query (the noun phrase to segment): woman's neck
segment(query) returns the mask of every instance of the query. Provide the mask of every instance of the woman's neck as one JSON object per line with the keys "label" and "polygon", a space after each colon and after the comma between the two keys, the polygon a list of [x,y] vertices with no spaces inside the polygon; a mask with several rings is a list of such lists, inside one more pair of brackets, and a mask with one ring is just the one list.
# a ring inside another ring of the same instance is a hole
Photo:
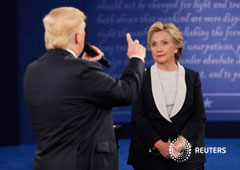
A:
{"label": "woman's neck", "polygon": [[158,70],[159,69],[163,71],[170,72],[175,71],[179,68],[178,67],[176,63],[170,64],[161,64],[157,63]]}

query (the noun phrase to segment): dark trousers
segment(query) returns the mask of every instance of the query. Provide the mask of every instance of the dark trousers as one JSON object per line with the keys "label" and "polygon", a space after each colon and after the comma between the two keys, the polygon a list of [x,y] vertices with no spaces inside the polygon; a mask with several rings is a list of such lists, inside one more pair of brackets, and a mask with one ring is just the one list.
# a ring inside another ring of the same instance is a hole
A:
{"label": "dark trousers", "polygon": [[171,164],[168,164],[155,166],[153,167],[133,166],[134,170],[204,170],[204,164],[202,163],[191,163],[187,164],[181,163],[175,163]]}

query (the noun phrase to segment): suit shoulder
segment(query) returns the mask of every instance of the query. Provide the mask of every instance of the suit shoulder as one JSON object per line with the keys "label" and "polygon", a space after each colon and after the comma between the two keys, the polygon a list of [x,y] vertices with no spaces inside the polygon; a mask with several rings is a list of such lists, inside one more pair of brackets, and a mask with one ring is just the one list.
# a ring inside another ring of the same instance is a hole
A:
{"label": "suit shoulder", "polygon": [[199,72],[188,68],[185,68],[185,73],[186,71],[185,75],[187,76],[187,80],[193,82],[201,82]]}
{"label": "suit shoulder", "polygon": [[36,68],[38,64],[38,60],[36,60],[32,62],[27,66],[26,71],[28,71],[35,68],[35,66]]}
{"label": "suit shoulder", "polygon": [[186,74],[187,74],[195,76],[198,74],[199,74],[198,71],[193,70],[188,68],[184,66],[184,67]]}
{"label": "suit shoulder", "polygon": [[146,68],[145,68],[143,80],[143,85],[144,87],[149,84],[151,80],[150,69],[152,67],[148,67]]}

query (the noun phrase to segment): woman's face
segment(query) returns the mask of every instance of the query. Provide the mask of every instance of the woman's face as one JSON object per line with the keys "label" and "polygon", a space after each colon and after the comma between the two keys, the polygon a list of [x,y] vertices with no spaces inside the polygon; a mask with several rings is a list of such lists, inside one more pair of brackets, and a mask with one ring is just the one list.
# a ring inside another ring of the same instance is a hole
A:
{"label": "woman's face", "polygon": [[176,64],[174,55],[177,51],[178,50],[175,44],[173,44],[173,41],[171,37],[168,33],[164,31],[159,31],[161,32],[154,32],[150,42],[150,49],[152,53],[153,58],[157,64],[163,65],[165,64],[167,65],[172,64]]}

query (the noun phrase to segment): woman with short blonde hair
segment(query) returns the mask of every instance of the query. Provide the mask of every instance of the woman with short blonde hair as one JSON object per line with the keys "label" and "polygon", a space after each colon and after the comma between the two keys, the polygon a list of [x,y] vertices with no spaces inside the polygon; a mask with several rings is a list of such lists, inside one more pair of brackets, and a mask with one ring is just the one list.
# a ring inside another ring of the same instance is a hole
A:
{"label": "woman with short blonde hair", "polygon": [[155,22],[150,28],[148,32],[147,37],[148,48],[150,48],[150,42],[152,37],[155,32],[165,31],[170,35],[172,39],[174,44],[178,47],[178,51],[175,55],[175,59],[178,60],[181,56],[183,52],[183,37],[181,32],[180,31],[173,23],[169,23]]}
{"label": "woman with short blonde hair", "polygon": [[151,67],[147,69],[141,90],[137,99],[132,106],[132,116],[133,134],[130,146],[128,163],[132,165],[135,170],[202,170],[204,165],[205,155],[197,153],[191,152],[188,146],[192,146],[192,151],[195,151],[194,147],[200,148],[204,147],[204,134],[206,117],[204,107],[199,73],[182,66],[178,60],[181,56],[183,51],[183,38],[182,34],[176,26],[172,23],[155,22],[149,29],[147,37],[148,46],[151,51],[155,63]]}

